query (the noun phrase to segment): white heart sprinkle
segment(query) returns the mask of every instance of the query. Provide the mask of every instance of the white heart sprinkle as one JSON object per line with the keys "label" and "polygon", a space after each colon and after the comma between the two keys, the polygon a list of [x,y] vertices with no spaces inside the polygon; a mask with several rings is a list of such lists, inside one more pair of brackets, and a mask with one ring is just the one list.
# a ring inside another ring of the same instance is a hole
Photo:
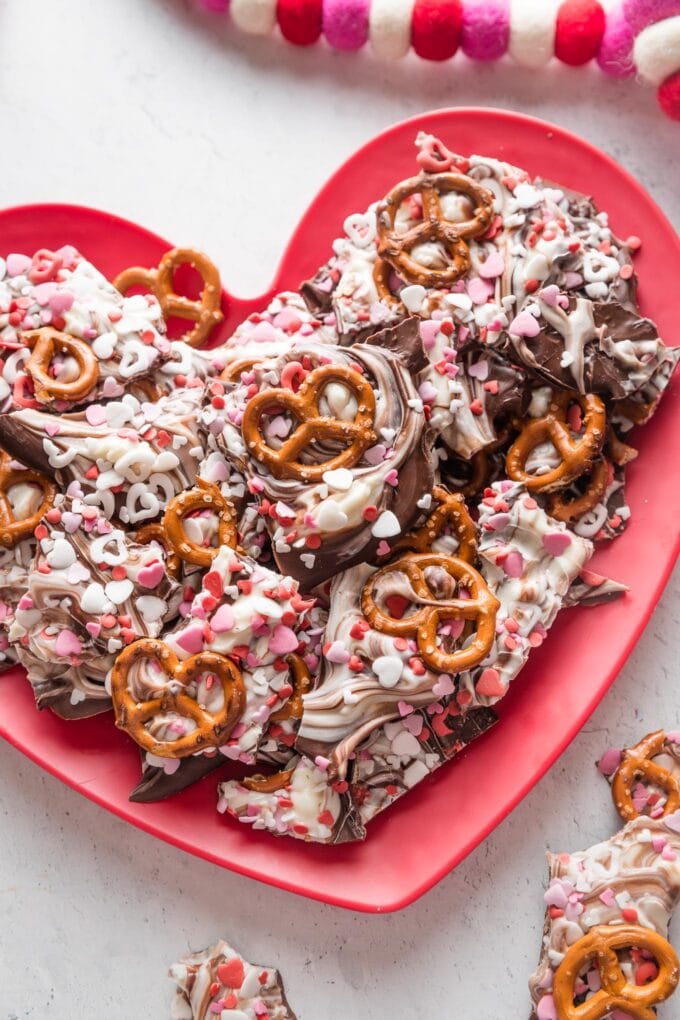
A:
{"label": "white heart sprinkle", "polygon": [[135,604],[137,609],[143,618],[148,622],[154,623],[162,619],[167,609],[167,603],[162,599],[150,595],[146,596],[142,596],[136,600]]}
{"label": "white heart sprinkle", "polygon": [[400,680],[403,670],[403,662],[398,656],[381,656],[374,660],[372,667],[381,685],[386,688],[392,688],[396,686]]}
{"label": "white heart sprinkle", "polygon": [[99,360],[108,360],[114,352],[116,345],[116,337],[114,333],[105,333],[93,340],[92,347],[93,352]]}
{"label": "white heart sprinkle", "polygon": [[376,520],[371,530],[372,535],[377,538],[386,538],[398,535],[401,531],[401,527],[397,518],[392,511],[384,511]]}
{"label": "white heart sprinkle", "polygon": [[69,567],[77,561],[76,552],[70,543],[63,539],[56,539],[53,547],[46,557],[47,562],[53,569],[64,569]]}
{"label": "white heart sprinkle", "polygon": [[420,750],[420,744],[417,738],[404,729],[396,736],[392,742],[392,751],[397,755],[412,757],[417,755]]}
{"label": "white heart sprinkle", "polygon": [[426,296],[426,290],[422,285],[414,284],[403,288],[400,292],[399,297],[409,312],[417,312],[420,308]]}
{"label": "white heart sprinkle", "polygon": [[330,500],[322,503],[316,515],[316,523],[320,531],[331,532],[340,530],[346,526],[348,522],[348,516],[334,501]]}
{"label": "white heart sprinkle", "polygon": [[307,569],[311,570],[314,566],[316,558],[315,554],[311,553],[302,553],[300,556],[300,560]]}
{"label": "white heart sprinkle", "polygon": [[128,579],[108,582],[105,587],[106,596],[116,605],[122,605],[130,596],[134,589],[133,583]]}
{"label": "white heart sprinkle", "polygon": [[100,615],[105,612],[108,605],[108,601],[103,586],[97,582],[93,582],[87,586],[81,597],[80,603],[80,607],[83,612],[89,615]]}
{"label": "white heart sprinkle", "polygon": [[353,475],[351,471],[345,468],[338,468],[340,469],[326,471],[323,475],[323,481],[327,484],[330,489],[337,491],[346,491],[351,488],[353,481]]}

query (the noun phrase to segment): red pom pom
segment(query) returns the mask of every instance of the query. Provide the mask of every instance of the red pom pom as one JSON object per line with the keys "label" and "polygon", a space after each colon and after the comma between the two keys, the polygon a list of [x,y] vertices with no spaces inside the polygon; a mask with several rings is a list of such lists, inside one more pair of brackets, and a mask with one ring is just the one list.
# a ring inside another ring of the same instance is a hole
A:
{"label": "red pom pom", "polygon": [[556,24],[555,55],[564,63],[575,66],[587,63],[597,55],[606,28],[606,16],[602,5],[596,0],[564,0],[558,11]]}
{"label": "red pom pom", "polygon": [[277,7],[277,17],[280,30],[285,39],[294,44],[302,46],[313,44],[320,38],[322,27],[322,0],[278,0]]}
{"label": "red pom pom", "polygon": [[659,103],[662,109],[670,118],[680,121],[680,72],[676,72],[664,81],[658,90],[657,94]]}
{"label": "red pom pom", "polygon": [[412,44],[415,51],[421,58],[437,61],[447,60],[455,54],[459,44],[462,25],[462,5],[460,0],[416,0],[412,17]]}

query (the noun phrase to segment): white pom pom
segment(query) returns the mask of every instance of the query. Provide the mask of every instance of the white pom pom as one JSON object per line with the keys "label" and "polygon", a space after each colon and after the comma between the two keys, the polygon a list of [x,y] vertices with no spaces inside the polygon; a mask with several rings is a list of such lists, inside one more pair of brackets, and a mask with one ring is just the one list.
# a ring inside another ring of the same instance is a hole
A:
{"label": "white pom pom", "polygon": [[411,37],[411,21],[415,0],[373,0],[370,11],[369,30],[369,38],[374,52],[380,59],[397,59],[406,55],[410,47]]}
{"label": "white pom pom", "polygon": [[253,34],[264,35],[273,31],[276,24],[276,16],[277,0],[231,0],[230,9],[231,16],[237,27],[246,32]]}
{"label": "white pom pom", "polygon": [[657,87],[670,76],[680,70],[680,15],[656,23],[644,29],[635,40],[634,49],[634,59],[638,72],[645,82]]}
{"label": "white pom pom", "polygon": [[510,15],[510,26],[509,53],[514,60],[522,66],[530,68],[541,68],[554,56],[554,47],[557,5],[555,0],[512,0]]}

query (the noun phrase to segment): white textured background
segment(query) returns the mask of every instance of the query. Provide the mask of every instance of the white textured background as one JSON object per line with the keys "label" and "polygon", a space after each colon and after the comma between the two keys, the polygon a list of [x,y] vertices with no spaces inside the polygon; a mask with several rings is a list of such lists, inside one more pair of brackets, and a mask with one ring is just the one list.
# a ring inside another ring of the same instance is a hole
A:
{"label": "white textured background", "polygon": [[[526,980],[538,953],[543,912],[544,851],[582,848],[610,834],[615,825],[607,791],[591,763],[609,743],[624,744],[663,724],[679,727],[680,575],[676,574],[651,623],[609,696],[566,754],[507,821],[450,876],[417,904],[395,916],[367,917],[309,902],[216,869],[127,826],[44,774],[8,746],[0,746],[0,1020],[167,1020],[170,986],[164,971],[178,955],[228,936],[255,962],[280,964],[300,1020],[424,1020],[522,1020],[528,1014]],[[449,67],[417,63],[381,67],[367,55],[339,57],[320,47],[300,52],[270,39],[253,41],[192,12],[179,0],[0,0],[0,205],[58,199],[102,207],[138,221],[179,243],[203,248],[217,261],[232,292],[257,293],[267,285],[289,233],[320,184],[353,149],[391,122],[426,109],[454,104],[505,106],[557,121],[605,148],[642,181],[678,227],[680,216],[677,176],[680,129],[659,115],[652,95],[630,83],[613,83],[595,71],[555,69],[526,73],[510,65],[471,66],[462,58]],[[678,1003],[659,1013],[662,1020],[678,1017]]]}

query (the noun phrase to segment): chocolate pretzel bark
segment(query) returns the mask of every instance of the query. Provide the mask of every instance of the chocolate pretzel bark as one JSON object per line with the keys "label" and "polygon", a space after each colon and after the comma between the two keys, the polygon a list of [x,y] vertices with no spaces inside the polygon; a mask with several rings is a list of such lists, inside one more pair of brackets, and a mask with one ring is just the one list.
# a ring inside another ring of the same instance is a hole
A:
{"label": "chocolate pretzel bark", "polygon": [[[624,931],[627,925],[642,929],[642,938],[650,934],[667,940],[669,923],[680,897],[680,815],[676,814],[663,818],[636,818],[610,839],[585,850],[569,854],[548,854],[549,886],[544,898],[547,908],[541,958],[529,984],[534,1010],[531,1020],[554,1020],[563,1015],[579,1016],[571,1004],[572,1013],[559,1013],[556,1001],[560,967],[569,953],[589,934],[604,926],[609,934]],[[641,992],[644,985],[658,978],[660,963],[651,952],[635,952],[646,947],[632,936],[620,964],[627,980]],[[598,992],[600,985],[595,960],[585,955],[580,976],[572,984],[576,1004],[580,1005]],[[625,1005],[615,1002],[611,1005],[626,1015]],[[655,1002],[648,1002],[649,1016]]]}
{"label": "chocolate pretzel bark", "polygon": [[611,784],[614,804],[624,822],[642,816],[656,819],[677,812],[680,807],[680,732],[659,730],[647,735],[634,746],[626,749],[610,748],[598,763],[598,768]]}
{"label": "chocolate pretzel bark", "polygon": [[59,498],[37,529],[38,551],[28,570],[25,589],[18,602],[8,636],[21,663],[26,667],[39,709],[49,707],[63,718],[78,718],[110,709],[110,698],[104,681],[119,651],[137,638],[157,636],[174,611],[175,582],[167,575],[161,548],[136,544],[122,529],[114,527],[95,507],[86,505],[80,497],[68,495]]}
{"label": "chocolate pretzel bark", "polygon": [[[237,664],[244,690],[237,720],[222,738],[193,749],[190,755],[205,758],[205,771],[210,771],[218,754],[220,761],[229,760],[254,765],[259,745],[271,722],[286,711],[305,669],[315,669],[322,622],[312,600],[301,598],[296,581],[276,573],[225,546],[213,561],[181,623],[163,634],[163,643],[175,666],[170,666],[151,648],[144,648],[137,658],[126,662],[124,674],[119,678],[121,690],[131,694],[136,704],[147,704],[175,689],[173,674],[191,658],[216,656]],[[162,771],[171,781],[156,773],[158,788],[150,783],[151,776],[144,775],[144,789],[135,791],[138,800],[166,796],[187,785],[186,771],[192,780],[206,773],[195,763],[186,768],[179,762],[171,743],[182,740],[194,730],[193,712],[163,703],[144,722],[144,737],[149,734],[166,747],[146,751],[146,764]],[[209,682],[190,696],[214,715],[220,712],[224,699],[220,686]],[[127,711],[119,711],[117,722],[137,740],[138,726],[126,726]],[[212,674],[211,662],[206,658],[204,673]],[[298,663],[291,662],[292,655],[298,656]]]}
{"label": "chocolate pretzel bark", "polygon": [[107,518],[116,518],[128,527],[136,528],[159,517],[170,500],[194,482],[196,471],[206,452],[197,419],[203,392],[196,388],[189,388],[160,399],[157,403],[141,402],[129,393],[119,400],[89,405],[84,411],[57,416],[31,409],[0,415],[0,445],[29,465],[54,478],[64,488],[76,481],[87,505],[101,508]]}
{"label": "chocolate pretzel bark", "polygon": [[36,549],[36,539],[30,538],[22,541],[10,548],[0,551],[0,670],[18,662],[17,647],[10,642],[9,637],[18,604],[27,589],[29,573]]}
{"label": "chocolate pretzel bark", "polygon": [[347,350],[306,343],[294,346],[287,356],[254,368],[254,382],[212,396],[202,419],[227,456],[243,464],[251,490],[266,509],[275,558],[281,570],[296,577],[308,590],[356,561],[367,559],[384,547],[385,540],[400,534],[412,521],[417,500],[432,487],[432,437],[408,369],[398,355],[362,345]]}
{"label": "chocolate pretzel bark", "polygon": [[296,1020],[286,998],[281,977],[275,969],[249,963],[225,941],[221,940],[201,952],[184,957],[170,968],[169,977],[175,981],[177,986],[171,1007],[171,1020],[212,1020],[217,1015],[235,1020],[255,1020],[260,1017],[269,1020]]}
{"label": "chocolate pretzel bark", "polygon": [[459,688],[471,698],[470,704],[492,705],[503,696],[524,665],[532,649],[541,645],[569,594],[571,584],[580,575],[592,555],[593,548],[590,542],[572,533],[564,524],[550,517],[521,485],[506,481],[493,484],[479,506],[480,539],[479,543],[480,569],[491,591],[500,604],[496,619],[496,634],[492,650],[483,663],[458,677]]}
{"label": "chocolate pretzel bark", "polygon": [[[131,382],[147,375],[168,355],[169,345],[161,310],[156,300],[140,296],[124,298],[91,263],[68,244],[55,252],[43,248],[31,257],[14,253],[3,259],[0,283],[0,343],[6,351],[0,383],[0,403],[4,409],[42,406],[59,411],[87,401],[104,398],[119,398]],[[58,337],[65,337],[65,345],[59,342]]]}

